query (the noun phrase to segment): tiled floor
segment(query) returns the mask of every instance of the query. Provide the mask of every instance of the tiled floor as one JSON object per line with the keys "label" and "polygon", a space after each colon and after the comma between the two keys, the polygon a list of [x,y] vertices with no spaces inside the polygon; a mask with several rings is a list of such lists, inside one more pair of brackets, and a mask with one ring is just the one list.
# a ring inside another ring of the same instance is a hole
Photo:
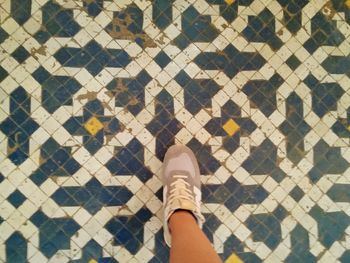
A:
{"label": "tiled floor", "polygon": [[169,146],[175,143],[187,144],[198,155],[202,176],[204,230],[222,258],[228,262],[350,262],[350,1],[262,0],[137,0],[0,0],[0,101],[0,262],[167,262],[169,251],[162,238],[162,185],[159,171],[164,153]]}

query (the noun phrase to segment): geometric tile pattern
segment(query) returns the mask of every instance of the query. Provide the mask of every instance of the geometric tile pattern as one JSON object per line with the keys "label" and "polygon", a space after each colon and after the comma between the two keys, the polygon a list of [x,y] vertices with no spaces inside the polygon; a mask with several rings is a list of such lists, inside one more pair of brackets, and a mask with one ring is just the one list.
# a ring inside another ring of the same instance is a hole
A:
{"label": "geometric tile pattern", "polygon": [[39,125],[30,117],[31,106],[31,102],[29,94],[21,87],[19,87],[10,94],[10,113],[5,120],[1,123],[0,128],[2,132],[6,135],[8,139],[7,150],[7,156],[14,164],[19,165],[25,161],[28,157],[29,153],[29,139],[32,134],[36,131]]}
{"label": "geometric tile pattern", "polygon": [[0,9],[0,262],[167,262],[170,252],[163,240],[161,163],[167,148],[174,143],[188,145],[198,157],[201,175],[203,198],[204,231],[223,260],[250,262],[350,262],[350,248],[350,9],[349,1],[259,0],[118,1],[102,0],[2,0]]}

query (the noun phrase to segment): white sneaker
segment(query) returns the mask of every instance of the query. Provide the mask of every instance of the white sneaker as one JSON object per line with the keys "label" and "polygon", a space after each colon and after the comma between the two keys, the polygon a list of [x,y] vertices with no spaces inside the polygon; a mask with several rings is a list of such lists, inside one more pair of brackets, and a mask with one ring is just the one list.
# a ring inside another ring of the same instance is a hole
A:
{"label": "white sneaker", "polygon": [[165,154],[163,165],[163,197],[164,219],[164,238],[168,246],[171,246],[171,238],[168,225],[168,221],[171,215],[178,209],[190,211],[196,218],[200,228],[201,228],[204,221],[204,218],[200,211],[201,199],[201,184],[199,167],[195,155],[188,147],[181,145],[172,145]]}

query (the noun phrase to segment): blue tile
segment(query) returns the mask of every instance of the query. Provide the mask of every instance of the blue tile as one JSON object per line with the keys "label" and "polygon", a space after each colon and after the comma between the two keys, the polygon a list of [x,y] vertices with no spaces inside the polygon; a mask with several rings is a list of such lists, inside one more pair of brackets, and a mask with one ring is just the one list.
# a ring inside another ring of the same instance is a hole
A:
{"label": "blue tile", "polygon": [[347,184],[335,184],[327,191],[327,195],[335,202],[350,202],[350,198],[349,187]]}
{"label": "blue tile", "polygon": [[344,12],[345,14],[345,20],[348,24],[350,21],[350,14],[349,9],[346,4],[346,3],[342,2],[344,1],[338,0],[333,0],[332,3],[333,8],[338,12]]}
{"label": "blue tile", "polygon": [[71,105],[72,103],[71,97],[81,88],[81,84],[72,77],[62,76],[53,76],[44,69],[40,68],[34,72],[33,76],[38,82],[42,84],[42,103],[45,109],[51,113],[58,109],[61,105]]}
{"label": "blue tile", "polygon": [[10,194],[7,198],[7,199],[14,207],[18,208],[26,199],[26,198],[20,191],[16,189],[15,191]]}
{"label": "blue tile", "polygon": [[155,25],[157,25],[159,29],[164,29],[168,26],[169,26],[172,21],[172,0],[154,0],[152,4],[153,9],[152,16],[153,21]]}
{"label": "blue tile", "polygon": [[56,246],[54,246],[51,242],[47,241],[42,240],[40,248],[43,254],[47,256],[51,256],[54,255],[57,250],[58,250]]}
{"label": "blue tile", "polygon": [[286,112],[287,116],[286,121],[281,124],[279,128],[284,135],[286,135],[287,143],[287,155],[290,160],[295,164],[299,163],[306,154],[304,147],[303,139],[310,130],[311,128],[303,119],[303,102],[301,98],[294,92],[287,97],[286,103]]}
{"label": "blue tile", "polygon": [[143,69],[135,78],[125,79],[115,79],[108,83],[106,87],[115,97],[115,105],[118,107],[126,107],[128,111],[129,111],[135,116],[141,111],[144,106],[145,101],[144,96],[145,96],[144,91],[144,87],[151,79],[147,72]]}
{"label": "blue tile", "polygon": [[119,11],[113,13],[113,21],[104,28],[105,31],[111,35],[111,37],[124,39],[126,38],[135,42],[143,48],[151,47],[152,48],[157,46],[153,39],[143,31],[143,17],[144,15],[141,9],[135,4],[131,3],[125,8]]}
{"label": "blue tile", "polygon": [[[236,1],[232,4],[226,4],[226,2],[222,1],[220,2],[222,2],[220,6],[220,14],[227,22],[231,23],[237,18],[238,12],[238,5],[245,5],[243,2],[245,1]],[[250,4],[249,2],[248,6]]]}
{"label": "blue tile", "polygon": [[57,170],[58,166],[52,159],[50,159],[48,160],[41,165],[41,169],[44,173],[51,174],[55,171]]}
{"label": "blue tile", "polygon": [[30,54],[23,46],[19,46],[11,55],[13,57],[20,63],[23,63],[30,55]]}
{"label": "blue tile", "polygon": [[296,202],[300,201],[301,198],[305,195],[304,191],[297,186],[295,186],[289,194]]}
{"label": "blue tile", "polygon": [[184,94],[185,104],[186,108],[194,115],[198,113],[202,108],[211,108],[211,103],[212,97],[218,92],[220,88],[218,84],[214,81],[205,79],[190,79],[186,72],[182,70],[177,75],[175,78],[179,85],[181,85],[184,90]]}
{"label": "blue tile", "polygon": [[252,174],[268,174],[272,175],[276,170],[280,170],[277,164],[277,148],[269,139],[265,139],[258,147],[252,147],[250,156],[242,163],[242,167]]}
{"label": "blue tile", "polygon": [[339,56],[328,56],[322,63],[323,68],[325,68],[329,73],[340,74],[347,74],[349,77],[350,72],[349,69],[350,61],[349,57]]}
{"label": "blue tile", "polygon": [[341,263],[345,263],[350,261],[350,250],[346,250],[339,259]]}
{"label": "blue tile", "polygon": [[[193,61],[202,69],[211,70],[222,70],[228,77],[233,78],[239,71],[246,70],[255,70],[260,68],[264,65],[266,61],[260,54],[251,52],[241,52],[236,49],[233,45],[229,44],[223,51],[217,53],[213,52],[205,52],[198,55]],[[248,63],[252,60],[255,62],[251,64]]]}
{"label": "blue tile", "polygon": [[40,185],[48,178],[46,174],[42,171],[40,170],[36,170],[38,171],[33,172],[30,177],[30,178],[36,185]]}
{"label": "blue tile", "polygon": [[224,259],[226,259],[233,254],[233,250],[237,256],[246,262],[262,262],[262,260],[253,253],[251,252],[243,252],[244,250],[244,245],[235,235],[231,235],[224,243],[224,251],[223,255]]}
{"label": "blue tile", "polygon": [[[210,146],[204,145],[202,145],[196,138],[192,138],[186,145],[196,152],[200,169],[202,175],[203,174],[210,174],[214,173],[219,169],[220,165],[219,161],[213,157],[210,153]],[[195,150],[198,149],[197,151]]]}
{"label": "blue tile", "polygon": [[335,21],[327,18],[322,12],[318,12],[316,15],[311,18],[311,25],[312,35],[304,44],[305,49],[311,54],[315,52],[318,47],[326,45],[337,46],[344,41],[345,38],[343,34],[337,29]]}
{"label": "blue tile", "polygon": [[225,136],[226,134],[226,133],[222,127],[222,121],[217,118],[213,118],[206,123],[208,124],[205,124],[205,129],[211,134],[217,136]]}
{"label": "blue tile", "polygon": [[257,214],[255,215],[251,215],[246,221],[248,225],[247,226],[252,232],[252,236],[254,241],[261,241],[265,243],[270,249],[275,249],[278,245],[281,240],[281,231],[280,222],[285,218],[286,214],[285,214],[280,218],[278,219],[274,216],[270,214]]}
{"label": "blue tile", "polygon": [[151,218],[152,214],[147,208],[141,208],[135,215],[129,216],[119,216],[112,219],[107,223],[105,227],[107,231],[108,231],[114,235],[114,241],[115,245],[123,244],[128,251],[134,254],[141,248],[143,237],[144,232],[143,227],[144,223],[148,221]]}
{"label": "blue tile", "polygon": [[163,51],[160,51],[156,56],[154,59],[155,62],[162,68],[163,68],[168,65],[171,61],[171,60],[167,54]]}
{"label": "blue tile", "polygon": [[64,64],[72,58],[72,56],[68,51],[64,49],[60,49],[55,55],[56,59],[60,61],[61,64]]}
{"label": "blue tile", "polygon": [[32,75],[35,79],[37,81],[41,84],[45,82],[46,80],[50,78],[50,73],[46,71],[43,67],[39,67],[37,70],[32,73]]}
{"label": "blue tile", "polygon": [[63,8],[61,5],[57,4],[53,1],[49,1],[41,7],[43,14],[42,29],[35,33],[35,38],[43,45],[51,36],[60,37],[71,37],[75,35],[81,29],[78,23],[74,21],[73,14],[73,10]]}
{"label": "blue tile", "polygon": [[11,15],[14,20],[20,25],[22,25],[30,18],[31,14],[31,0],[12,0],[11,3]]}
{"label": "blue tile", "polygon": [[266,8],[260,12],[257,16],[248,16],[248,24],[246,28],[242,31],[243,36],[250,41],[255,42],[265,42],[270,45],[273,50],[277,50],[281,47],[283,43],[278,37],[275,33],[275,20],[273,19],[273,15],[270,10]]}
{"label": "blue tile", "polygon": [[314,167],[309,171],[308,175],[312,182],[316,182],[325,174],[341,174],[349,167],[349,163],[341,156],[339,147],[330,147],[326,142],[321,139],[314,147]]}
{"label": "blue tile", "polygon": [[219,33],[217,29],[211,24],[211,20],[210,16],[200,15],[198,11],[192,6],[189,6],[182,14],[182,19],[181,17],[182,25],[182,31],[180,35],[173,41],[175,45],[181,49],[185,48],[192,42],[206,42],[213,41],[217,37]]}
{"label": "blue tile", "polygon": [[[85,67],[91,74],[95,76],[102,70],[104,66],[111,67],[124,67],[128,65],[130,61],[130,57],[126,52],[122,50],[112,49],[104,49],[96,42],[93,40],[88,43],[83,48],[79,48],[63,47],[56,52],[54,56],[62,65],[70,67]],[[101,65],[99,67],[93,64]]]}
{"label": "blue tile", "polygon": [[69,206],[82,206],[86,209],[92,214],[94,214],[100,210],[104,206],[114,206],[121,205],[127,202],[132,196],[131,192],[124,187],[118,186],[109,186],[105,188],[93,177],[85,186],[85,188],[77,187],[62,187],[55,192],[52,196],[53,200],[60,205]]}
{"label": "blue tile", "polygon": [[[69,133],[73,134],[71,135],[83,136],[83,144],[86,149],[92,154],[94,154],[103,147],[104,141],[104,137],[107,135],[114,135],[121,130],[121,126],[119,125],[119,121],[112,116],[104,116],[104,111],[102,103],[99,100],[95,99],[86,103],[83,108],[83,116],[73,116],[66,121],[63,125]],[[85,123],[89,121],[92,116],[98,119],[103,125],[100,131],[93,135],[88,132],[84,127]],[[115,129],[111,129],[112,126]]]}
{"label": "blue tile", "polygon": [[103,7],[103,0],[96,0],[92,1],[83,1],[83,5],[89,15],[95,17],[102,11]]}
{"label": "blue tile", "polygon": [[0,27],[0,44],[4,42],[7,38],[9,36],[7,32]]}
{"label": "blue tile", "polygon": [[208,237],[211,242],[213,242],[213,233],[215,233],[215,232],[221,224],[221,221],[213,214],[206,214],[205,217],[205,221],[203,225],[203,230]]}
{"label": "blue tile", "polygon": [[154,118],[151,122],[146,125],[146,127],[156,138],[156,154],[159,159],[162,160],[166,151],[174,142],[176,133],[180,130],[182,126],[180,122],[175,118],[174,113],[174,104],[172,96],[165,90],[162,90],[156,97],[156,111],[155,113],[158,118]]}
{"label": "blue tile", "polygon": [[13,263],[23,263],[27,262],[27,242],[26,240],[20,232],[16,231],[7,239],[5,243],[6,251],[6,262]]}
{"label": "blue tile", "polygon": [[286,60],[286,64],[293,70],[295,70],[301,63],[299,59],[293,54]]}
{"label": "blue tile", "polygon": [[[30,219],[34,225],[38,227],[40,232],[39,236],[40,238],[39,247],[43,254],[47,257],[51,257],[60,249],[70,249],[70,239],[77,231],[80,227],[75,221],[69,218],[56,218],[52,219],[47,217],[43,212],[37,211]],[[70,224],[71,229],[68,234],[67,231],[63,232],[62,231],[66,224]]]}
{"label": "blue tile", "polygon": [[332,82],[325,83],[321,83],[311,74],[304,79],[304,83],[309,87],[312,93],[312,108],[315,113],[320,117],[322,117],[328,112],[336,109],[337,102],[344,93],[343,89],[338,83]]}
{"label": "blue tile", "polygon": [[5,79],[8,75],[8,73],[4,68],[0,66],[0,82]]}
{"label": "blue tile", "polygon": [[321,209],[317,204],[311,209],[310,214],[317,222],[320,242],[327,248],[330,248],[333,243],[343,238],[344,234],[344,230],[348,227],[350,223],[350,219],[348,215],[343,212],[326,212]]}
{"label": "blue tile", "polygon": [[[22,163],[27,159],[29,151],[29,141],[30,135],[34,133],[38,129],[39,125],[28,115],[30,112],[31,107],[29,94],[20,86],[11,93],[10,108],[11,114],[4,121],[0,123],[0,130],[8,136],[8,157],[14,164],[18,165]],[[18,100],[21,95],[23,99]]]}

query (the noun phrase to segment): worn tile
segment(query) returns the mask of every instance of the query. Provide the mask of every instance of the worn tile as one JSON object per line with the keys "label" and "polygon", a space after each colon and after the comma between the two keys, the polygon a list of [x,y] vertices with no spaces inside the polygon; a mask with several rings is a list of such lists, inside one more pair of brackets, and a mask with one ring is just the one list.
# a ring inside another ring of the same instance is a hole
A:
{"label": "worn tile", "polygon": [[181,142],[192,149],[198,158],[202,180],[203,207],[205,219],[203,230],[225,262],[348,262],[350,258],[349,235],[350,180],[349,175],[350,115],[349,84],[350,10],[348,1],[339,0],[311,2],[303,0],[265,2],[260,0],[134,1],[85,0],[77,1],[63,1],[4,0],[0,8],[6,19],[0,24],[0,46],[2,53],[0,60],[0,155],[0,202],[1,262],[167,262],[170,251],[164,243],[161,212],[162,190],[160,178],[161,163],[168,146]]}

